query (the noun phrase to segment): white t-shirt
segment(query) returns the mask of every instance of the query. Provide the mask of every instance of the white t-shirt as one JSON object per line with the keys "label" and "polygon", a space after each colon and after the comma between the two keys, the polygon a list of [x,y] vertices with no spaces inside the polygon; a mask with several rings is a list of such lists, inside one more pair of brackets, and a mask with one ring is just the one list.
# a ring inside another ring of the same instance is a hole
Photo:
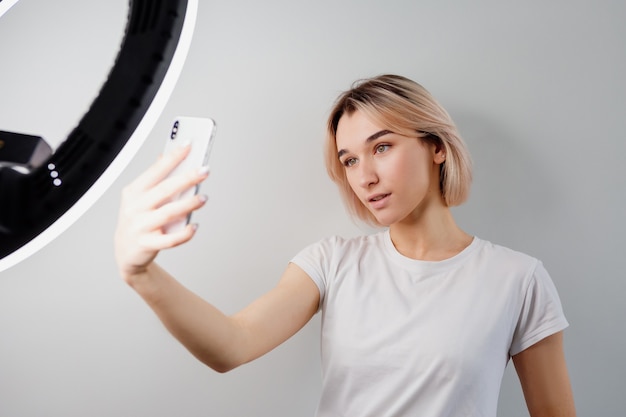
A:
{"label": "white t-shirt", "polygon": [[317,417],[374,417],[397,416],[437,417],[495,417],[500,386],[504,370],[510,358],[538,341],[567,327],[557,292],[542,263],[529,256],[477,238],[462,252],[449,259],[435,262],[413,260],[402,255],[395,248],[387,230],[376,234],[350,239],[335,237],[323,240],[304,249],[291,261],[303,269],[316,283],[321,294],[322,326],[321,335],[322,391]]}

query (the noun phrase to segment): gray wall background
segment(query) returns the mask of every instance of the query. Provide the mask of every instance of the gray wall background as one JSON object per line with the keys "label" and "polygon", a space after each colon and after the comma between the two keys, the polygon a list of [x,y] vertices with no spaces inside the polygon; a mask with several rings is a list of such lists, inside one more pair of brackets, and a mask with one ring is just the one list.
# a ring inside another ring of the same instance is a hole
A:
{"label": "gray wall background", "polygon": [[[471,149],[477,170],[471,201],[454,210],[458,221],[468,232],[542,258],[557,285],[571,326],[566,332],[566,351],[579,415],[616,417],[625,411],[623,352],[626,348],[624,282],[626,171],[624,167],[626,119],[626,5],[619,1],[406,1],[268,1],[201,1],[194,40],[179,83],[151,137],[117,181],[87,213],[56,240],[24,262],[0,274],[0,416],[312,416],[319,391],[318,317],[296,336],[260,360],[222,376],[201,365],[173,340],[141,300],[118,278],[112,252],[112,239],[121,188],[151,164],[161,151],[168,124],[176,115],[212,116],[219,123],[210,179],[203,186],[211,201],[195,217],[201,227],[193,242],[160,255],[159,261],[188,286],[227,312],[234,312],[273,286],[291,257],[305,245],[331,234],[350,236],[368,231],[349,220],[322,165],[321,145],[326,115],[336,95],[358,78],[390,72],[403,74],[425,85],[451,113]],[[0,128],[41,134],[54,144],[71,130],[97,92],[112,63],[122,35],[127,9],[126,0],[103,2],[22,0],[0,20]],[[509,367],[504,379],[499,409],[500,416],[527,416],[515,372]]]}

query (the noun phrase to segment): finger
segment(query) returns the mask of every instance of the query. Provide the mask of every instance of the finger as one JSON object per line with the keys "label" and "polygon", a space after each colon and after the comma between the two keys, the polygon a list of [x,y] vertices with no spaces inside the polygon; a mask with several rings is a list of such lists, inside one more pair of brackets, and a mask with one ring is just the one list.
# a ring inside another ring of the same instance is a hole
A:
{"label": "finger", "polygon": [[190,240],[195,234],[197,230],[198,226],[197,224],[188,224],[182,231],[171,233],[161,235],[162,243],[165,248],[171,248],[185,243]]}
{"label": "finger", "polygon": [[148,235],[144,235],[140,242],[144,248],[154,251],[158,251],[175,247],[189,241],[195,234],[198,227],[197,224],[190,224],[180,231],[169,233],[155,233]]}
{"label": "finger", "polygon": [[187,157],[191,149],[191,145],[187,143],[162,156],[145,171],[131,183],[131,187],[136,190],[146,190],[161,182],[170,173]]}
{"label": "finger", "polygon": [[168,203],[155,210],[150,211],[138,217],[136,227],[143,233],[149,233],[162,230],[162,228],[172,222],[187,218],[192,212],[202,207],[206,202],[208,198],[204,195],[198,195],[188,198]]}
{"label": "finger", "polygon": [[142,191],[129,186],[125,187],[122,191],[121,213],[125,213],[125,217],[138,217],[139,214],[143,215],[147,212],[156,209],[169,202],[178,198],[184,192],[193,188],[208,177],[210,167],[206,166],[197,171],[190,171],[184,174],[180,174],[167,178],[153,188]]}
{"label": "finger", "polygon": [[209,176],[209,167],[207,166],[195,171],[189,171],[183,174],[173,176],[167,178],[152,188],[146,191],[138,205],[140,209],[148,210],[158,208],[174,199],[182,193],[197,186]]}

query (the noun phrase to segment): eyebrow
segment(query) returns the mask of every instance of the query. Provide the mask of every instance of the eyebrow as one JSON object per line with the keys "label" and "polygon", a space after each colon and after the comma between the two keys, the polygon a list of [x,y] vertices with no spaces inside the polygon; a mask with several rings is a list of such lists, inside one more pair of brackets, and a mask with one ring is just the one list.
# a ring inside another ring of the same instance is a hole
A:
{"label": "eyebrow", "polygon": [[[388,130],[381,130],[371,135],[367,138],[365,140],[366,144],[373,141],[385,135],[394,133]],[[342,149],[338,151],[338,158],[340,158],[349,151],[345,149]]]}

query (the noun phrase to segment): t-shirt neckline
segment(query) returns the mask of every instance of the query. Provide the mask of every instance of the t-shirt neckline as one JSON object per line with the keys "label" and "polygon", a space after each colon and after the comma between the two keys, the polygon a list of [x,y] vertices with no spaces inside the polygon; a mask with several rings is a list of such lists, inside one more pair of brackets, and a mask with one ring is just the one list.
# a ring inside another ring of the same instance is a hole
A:
{"label": "t-shirt neckline", "polygon": [[435,272],[443,270],[448,270],[453,267],[462,263],[478,249],[482,245],[483,241],[479,238],[474,236],[471,243],[465,248],[454,256],[440,261],[429,261],[412,259],[400,253],[394,245],[391,238],[389,229],[386,229],[382,234],[384,246],[385,250],[392,260],[404,268],[417,272],[422,271]]}

